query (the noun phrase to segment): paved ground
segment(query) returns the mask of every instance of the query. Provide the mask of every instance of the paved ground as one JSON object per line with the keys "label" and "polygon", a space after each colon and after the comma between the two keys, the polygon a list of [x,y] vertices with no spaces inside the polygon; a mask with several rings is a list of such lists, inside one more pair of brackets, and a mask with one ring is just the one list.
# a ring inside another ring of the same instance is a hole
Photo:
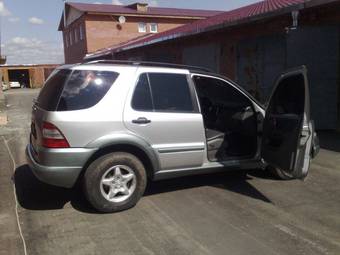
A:
{"label": "paved ground", "polygon": [[[24,149],[27,142],[32,98],[36,95],[37,91],[23,90],[14,90],[6,92],[8,108],[9,123],[7,127],[0,127],[0,190],[1,194],[0,211],[0,254],[24,254],[24,243],[29,254],[203,254],[340,254],[340,159],[339,148],[332,139],[338,134],[322,133],[322,144],[327,150],[323,149],[312,165],[309,177],[305,182],[295,181],[277,181],[258,170],[247,174],[233,173],[183,178],[153,183],[147,189],[147,193],[136,207],[124,212],[113,214],[99,214],[92,210],[84,199],[79,188],[71,190],[57,188],[40,183],[32,174],[25,162]],[[17,211],[11,178],[14,172],[16,195],[18,200]],[[15,164],[10,162],[12,154]]]}

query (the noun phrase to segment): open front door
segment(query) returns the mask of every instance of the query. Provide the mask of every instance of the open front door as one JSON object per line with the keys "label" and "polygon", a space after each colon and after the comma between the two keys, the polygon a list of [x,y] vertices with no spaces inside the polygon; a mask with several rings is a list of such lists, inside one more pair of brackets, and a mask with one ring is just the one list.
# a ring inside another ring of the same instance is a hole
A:
{"label": "open front door", "polygon": [[311,156],[311,148],[314,129],[310,119],[310,106],[309,89],[307,77],[307,71],[304,66],[290,71],[281,75],[277,81],[269,101],[263,126],[263,135],[261,152],[263,160],[272,166],[278,168],[294,178],[303,179],[307,176],[309,168]]}

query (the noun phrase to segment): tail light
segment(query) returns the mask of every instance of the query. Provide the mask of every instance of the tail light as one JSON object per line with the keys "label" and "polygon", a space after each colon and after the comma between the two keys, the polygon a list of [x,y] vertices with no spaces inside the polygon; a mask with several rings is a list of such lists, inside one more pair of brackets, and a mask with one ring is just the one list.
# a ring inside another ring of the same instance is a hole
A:
{"label": "tail light", "polygon": [[47,148],[69,148],[70,146],[68,142],[60,130],[54,125],[48,122],[44,122],[42,128],[42,145]]}

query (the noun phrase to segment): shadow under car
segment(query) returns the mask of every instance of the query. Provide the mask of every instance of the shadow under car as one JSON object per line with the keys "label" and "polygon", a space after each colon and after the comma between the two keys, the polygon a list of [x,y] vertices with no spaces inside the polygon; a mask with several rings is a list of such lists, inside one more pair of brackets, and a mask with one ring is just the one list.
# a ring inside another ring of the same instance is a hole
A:
{"label": "shadow under car", "polygon": [[[34,175],[29,166],[26,164],[17,168],[14,174],[14,179],[16,187],[16,191],[19,204],[24,208],[30,210],[51,210],[64,208],[65,204],[70,202],[73,208],[79,211],[89,213],[99,213],[89,205],[82,191],[81,185],[77,184],[71,189],[61,188],[46,184],[38,180]],[[262,170],[252,170],[247,172],[245,171],[231,171],[223,173],[191,176],[153,182],[149,182],[145,192],[144,197],[180,190],[188,189],[205,186],[209,186],[232,192],[235,192],[264,202],[271,203],[269,199],[248,182],[255,176],[261,178],[272,178]]]}

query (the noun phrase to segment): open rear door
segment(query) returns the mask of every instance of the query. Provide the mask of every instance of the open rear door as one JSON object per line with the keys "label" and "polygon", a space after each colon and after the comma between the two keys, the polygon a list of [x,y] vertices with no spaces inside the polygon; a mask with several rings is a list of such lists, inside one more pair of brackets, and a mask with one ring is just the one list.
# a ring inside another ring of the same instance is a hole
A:
{"label": "open rear door", "polygon": [[310,119],[310,106],[309,89],[307,77],[307,69],[303,66],[287,72],[281,75],[277,81],[269,101],[263,126],[263,135],[261,152],[263,160],[271,166],[279,168],[287,174],[298,179],[303,179],[307,176],[309,168],[311,156],[311,149],[314,127]]}

